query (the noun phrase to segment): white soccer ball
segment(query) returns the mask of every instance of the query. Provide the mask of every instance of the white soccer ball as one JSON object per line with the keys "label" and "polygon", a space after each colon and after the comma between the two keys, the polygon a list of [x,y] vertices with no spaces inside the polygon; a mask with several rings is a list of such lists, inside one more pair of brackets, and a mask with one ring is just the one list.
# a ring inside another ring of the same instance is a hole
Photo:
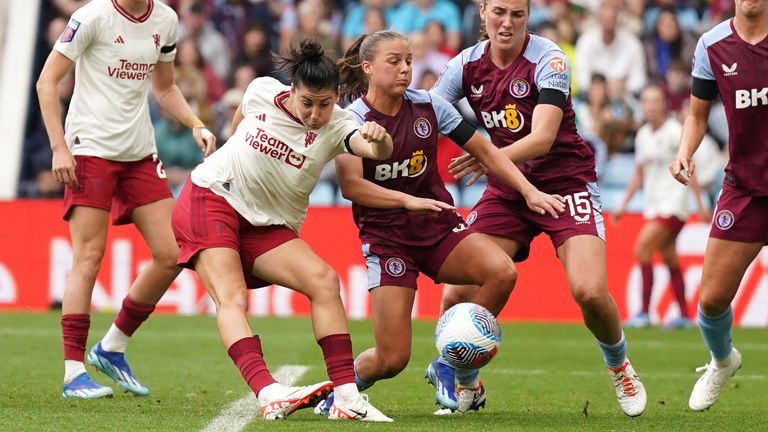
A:
{"label": "white soccer ball", "polygon": [[461,303],[452,307],[443,314],[438,321],[435,332],[435,342],[437,350],[450,364],[459,369],[472,369],[479,368],[487,364],[496,354],[501,341],[501,330],[493,314],[483,307],[473,303]]}

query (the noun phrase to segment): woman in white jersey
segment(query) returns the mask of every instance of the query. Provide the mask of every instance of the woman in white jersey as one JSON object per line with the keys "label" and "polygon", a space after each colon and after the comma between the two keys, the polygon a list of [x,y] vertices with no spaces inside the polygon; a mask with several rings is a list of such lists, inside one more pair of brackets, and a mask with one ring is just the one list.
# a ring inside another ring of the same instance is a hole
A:
{"label": "woman in white jersey", "polygon": [[[112,389],[93,382],[86,373],[83,362],[90,321],[91,296],[104,251],[111,211],[113,224],[134,223],[149,246],[152,259],[132,285],[117,317],[104,339],[93,347],[88,356],[88,362],[115,380],[122,389],[137,395],[147,395],[149,390],[137,380],[124,358],[126,344],[133,333],[148,316],[179,272],[176,262],[178,251],[170,225],[172,195],[157,155],[147,98],[150,81],[154,97],[164,110],[191,129],[200,148],[207,155],[215,149],[215,138],[191,110],[174,81],[173,62],[176,50],[178,18],[171,8],[153,0],[94,0],[76,11],[49,56],[37,83],[41,109],[53,152],[52,173],[58,182],[65,184],[64,217],[69,223],[73,252],[73,263],[66,284],[62,302],[62,325],[65,365],[63,397],[95,398],[113,395]],[[57,83],[70,71],[76,65],[76,86],[64,128],[62,129]]]}
{"label": "woman in white jersey", "polygon": [[[660,87],[652,85],[645,88],[641,94],[642,109],[647,122],[638,130],[635,141],[636,167],[635,174],[628,185],[624,200],[612,214],[616,223],[620,220],[633,196],[642,185],[644,193],[644,217],[646,221],[638,235],[635,244],[635,256],[641,267],[642,285],[642,309],[626,323],[625,327],[646,327],[651,324],[649,310],[654,278],[653,273],[652,254],[658,251],[669,270],[670,282],[681,315],[666,324],[667,328],[687,328],[691,326],[685,295],[685,285],[676,248],[676,240],[688,216],[688,190],[667,174],[668,163],[677,153],[683,125],[668,113],[664,94]],[[703,203],[697,181],[693,181],[696,202],[703,221],[710,220],[709,211]]]}
{"label": "woman in white jersey", "polygon": [[[271,419],[287,416],[298,409],[313,406],[335,387],[335,406],[328,418],[373,421],[391,421],[359,394],[355,385],[351,343],[337,274],[297,236],[306,215],[309,197],[326,162],[342,152],[374,159],[385,159],[392,153],[392,139],[381,126],[370,122],[359,126],[353,116],[336,105],[339,97],[339,72],[333,61],[325,55],[318,42],[306,40],[282,59],[284,71],[291,77],[292,84],[289,88],[272,78],[258,78],[250,84],[233,121],[234,134],[221,149],[196,168],[187,182],[173,212],[173,227],[180,249],[179,265],[195,269],[217,307],[217,321],[222,341],[232,359],[259,400],[264,418]],[[264,363],[260,340],[251,330],[247,320],[248,288],[257,288],[276,283],[302,293],[310,300],[314,334],[322,350],[331,381],[304,387],[288,387],[277,384]]]}

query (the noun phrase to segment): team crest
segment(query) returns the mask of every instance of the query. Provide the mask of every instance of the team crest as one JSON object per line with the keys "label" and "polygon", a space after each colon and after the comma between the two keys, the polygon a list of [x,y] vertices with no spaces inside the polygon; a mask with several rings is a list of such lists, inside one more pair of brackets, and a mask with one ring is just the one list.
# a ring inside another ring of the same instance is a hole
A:
{"label": "team crest", "polygon": [[154,34],[153,35],[153,41],[156,49],[159,49],[160,47],[160,35],[156,33]]}
{"label": "team crest", "polygon": [[731,211],[727,210],[721,210],[716,214],[715,220],[717,227],[722,230],[726,230],[730,229],[733,225],[735,221],[734,215]]}
{"label": "team crest", "polygon": [[422,138],[428,138],[431,134],[431,126],[430,122],[426,119],[422,117],[417,119],[414,124],[414,131],[416,135]]}
{"label": "team crest", "polygon": [[509,90],[512,95],[517,98],[522,98],[528,96],[530,92],[530,86],[528,82],[524,79],[520,78],[516,78],[511,81]]}
{"label": "team crest", "polygon": [[70,19],[68,24],[66,28],[60,37],[60,42],[67,43],[72,41],[80,25],[79,21],[72,19]]}
{"label": "team crest", "polygon": [[317,136],[317,133],[311,131],[307,131],[305,135],[305,138],[304,142],[305,148],[311,146],[314,142]]}
{"label": "team crest", "polygon": [[478,215],[476,211],[471,211],[468,215],[466,219],[466,223],[471,226],[476,220]]}
{"label": "team crest", "polygon": [[388,274],[394,277],[398,277],[402,276],[405,272],[406,268],[404,261],[402,259],[397,257],[394,257],[387,260],[385,264],[385,268]]}

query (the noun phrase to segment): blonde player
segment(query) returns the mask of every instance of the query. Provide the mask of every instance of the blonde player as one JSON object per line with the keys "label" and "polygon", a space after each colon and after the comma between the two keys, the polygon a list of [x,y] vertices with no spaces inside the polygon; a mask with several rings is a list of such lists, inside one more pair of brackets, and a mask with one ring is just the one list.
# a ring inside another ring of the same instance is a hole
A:
{"label": "blonde player", "polygon": [[[56,180],[65,184],[64,218],[69,223],[73,252],[73,264],[65,286],[61,319],[64,347],[65,370],[63,397],[95,398],[113,395],[112,389],[92,382],[84,367],[84,355],[89,328],[91,295],[104,252],[110,215],[114,225],[134,223],[149,246],[152,260],[133,283],[117,317],[105,336],[88,354],[88,363],[110,376],[123,390],[138,395],[147,395],[149,391],[134,375],[124,357],[127,341],[149,315],[179,271],[176,262],[178,251],[170,225],[172,199],[162,165],[157,157],[147,98],[150,81],[154,97],[164,110],[192,129],[197,143],[207,156],[215,149],[215,138],[193,113],[174,82],[173,65],[177,39],[177,16],[169,7],[153,0],[94,0],[76,11],[49,56],[37,83],[37,91],[53,154],[53,173]],[[76,70],[76,84],[65,126],[62,130],[57,84],[74,66]]]}

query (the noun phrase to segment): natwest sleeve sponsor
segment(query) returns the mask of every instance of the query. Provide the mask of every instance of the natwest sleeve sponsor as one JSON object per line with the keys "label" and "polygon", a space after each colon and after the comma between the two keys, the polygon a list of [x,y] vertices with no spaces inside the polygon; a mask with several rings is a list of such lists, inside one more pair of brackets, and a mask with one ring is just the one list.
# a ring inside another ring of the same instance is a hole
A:
{"label": "natwest sleeve sponsor", "polygon": [[175,13],[171,15],[173,19],[168,21],[168,28],[166,34],[163,39],[160,40],[160,54],[157,61],[166,62],[171,62],[175,60],[178,36],[178,18]]}
{"label": "natwest sleeve sponsor", "polygon": [[68,23],[64,31],[55,44],[53,49],[59,52],[74,62],[90,45],[94,39],[97,31],[99,23],[97,17],[93,13],[89,13],[91,9],[86,6],[75,11]]}
{"label": "natwest sleeve sponsor", "polygon": [[539,91],[546,89],[551,89],[563,92],[567,97],[570,91],[570,87],[572,70],[566,55],[560,50],[551,50],[543,55],[536,66],[534,80]]}
{"label": "natwest sleeve sponsor", "polygon": [[460,53],[451,60],[439,76],[438,80],[430,91],[430,94],[439,96],[451,103],[456,103],[464,97],[464,93],[462,85],[463,75],[463,57],[464,53]]}
{"label": "natwest sleeve sponsor", "polygon": [[704,80],[714,81],[715,77],[711,65],[707,50],[702,35],[699,39],[694,54],[692,71],[691,73],[693,77]]}
{"label": "natwest sleeve sponsor", "polygon": [[438,123],[439,132],[446,136],[455,130],[462,121],[464,119],[459,112],[447,101],[441,97],[436,95],[432,95],[432,103]]}

